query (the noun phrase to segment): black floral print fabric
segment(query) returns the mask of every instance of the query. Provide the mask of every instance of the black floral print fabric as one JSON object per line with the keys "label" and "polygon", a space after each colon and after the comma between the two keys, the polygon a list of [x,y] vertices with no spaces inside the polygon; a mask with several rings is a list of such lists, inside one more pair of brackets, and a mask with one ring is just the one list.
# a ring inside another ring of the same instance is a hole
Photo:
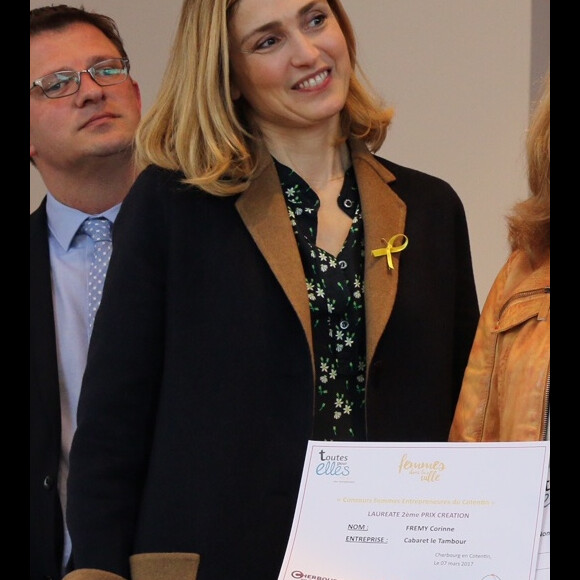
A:
{"label": "black floral print fabric", "polygon": [[317,214],[320,202],[316,192],[293,170],[274,160],[277,168],[303,264],[310,303],[316,367],[315,388],[315,406],[313,440],[365,440],[365,373],[366,367],[365,350],[364,275],[364,233],[358,188],[352,167],[347,170],[338,200],[339,206],[353,221],[341,252],[335,256],[316,246],[317,228]]}

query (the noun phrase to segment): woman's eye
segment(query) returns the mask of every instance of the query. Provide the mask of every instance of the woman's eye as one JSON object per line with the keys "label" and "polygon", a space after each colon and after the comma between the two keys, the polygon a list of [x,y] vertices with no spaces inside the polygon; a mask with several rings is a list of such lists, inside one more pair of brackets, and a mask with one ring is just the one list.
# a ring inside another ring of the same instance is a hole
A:
{"label": "woman's eye", "polygon": [[259,42],[257,45],[255,50],[261,50],[271,48],[280,42],[278,38],[271,36],[273,37],[269,37],[264,40]]}
{"label": "woman's eye", "polygon": [[[286,38],[285,34],[282,31],[281,33],[273,34],[257,41],[250,50],[246,50],[242,52],[252,53],[268,52],[279,48],[284,45]],[[321,12],[317,13],[306,15],[303,21],[304,31],[313,30],[323,27],[329,18],[328,14]]]}
{"label": "woman's eye", "polygon": [[318,14],[312,18],[309,22],[309,26],[313,28],[314,28],[322,26],[327,19],[329,17],[325,14]]}

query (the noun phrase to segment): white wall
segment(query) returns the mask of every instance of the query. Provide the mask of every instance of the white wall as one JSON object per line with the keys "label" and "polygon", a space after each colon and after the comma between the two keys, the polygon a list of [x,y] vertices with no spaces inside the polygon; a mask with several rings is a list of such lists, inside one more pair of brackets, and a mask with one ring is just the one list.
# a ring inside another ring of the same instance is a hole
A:
{"label": "white wall", "polygon": [[[524,142],[531,101],[535,98],[538,81],[549,65],[550,0],[342,0],[353,21],[359,45],[359,59],[371,81],[396,112],[393,124],[380,153],[396,162],[437,175],[452,184],[464,202],[468,220],[476,280],[481,307],[496,274],[506,257],[508,250],[504,217],[515,201],[527,195]],[[133,76],[140,82],[145,110],[151,105],[157,91],[181,7],[181,0],[86,0],[68,2],[108,14],[117,21],[131,59]],[[35,208],[44,194],[44,187],[36,170],[30,166],[30,211]],[[46,4],[51,0],[30,0],[31,9]],[[433,252],[437,251],[437,241],[433,239]]]}

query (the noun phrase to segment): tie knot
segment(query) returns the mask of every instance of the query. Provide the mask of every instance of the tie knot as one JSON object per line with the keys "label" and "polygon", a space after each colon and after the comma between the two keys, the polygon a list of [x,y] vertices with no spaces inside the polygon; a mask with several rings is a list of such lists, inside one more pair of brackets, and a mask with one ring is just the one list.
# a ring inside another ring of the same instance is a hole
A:
{"label": "tie knot", "polygon": [[112,224],[110,220],[103,217],[97,218],[88,218],[81,224],[80,231],[86,234],[96,242],[103,241],[111,241],[111,228]]}

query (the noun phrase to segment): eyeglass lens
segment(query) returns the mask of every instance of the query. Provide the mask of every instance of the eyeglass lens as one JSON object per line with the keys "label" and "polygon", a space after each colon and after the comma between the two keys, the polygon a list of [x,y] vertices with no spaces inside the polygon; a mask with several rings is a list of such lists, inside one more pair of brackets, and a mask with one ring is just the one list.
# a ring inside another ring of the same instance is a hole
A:
{"label": "eyeglass lens", "polygon": [[85,70],[79,71],[58,71],[45,76],[34,82],[32,87],[39,86],[47,97],[52,98],[58,98],[68,96],[75,93],[79,90],[82,73],[88,73],[95,82],[101,86],[106,86],[118,84],[128,79],[129,63],[128,59],[116,58],[118,59],[110,59],[100,62]]}

